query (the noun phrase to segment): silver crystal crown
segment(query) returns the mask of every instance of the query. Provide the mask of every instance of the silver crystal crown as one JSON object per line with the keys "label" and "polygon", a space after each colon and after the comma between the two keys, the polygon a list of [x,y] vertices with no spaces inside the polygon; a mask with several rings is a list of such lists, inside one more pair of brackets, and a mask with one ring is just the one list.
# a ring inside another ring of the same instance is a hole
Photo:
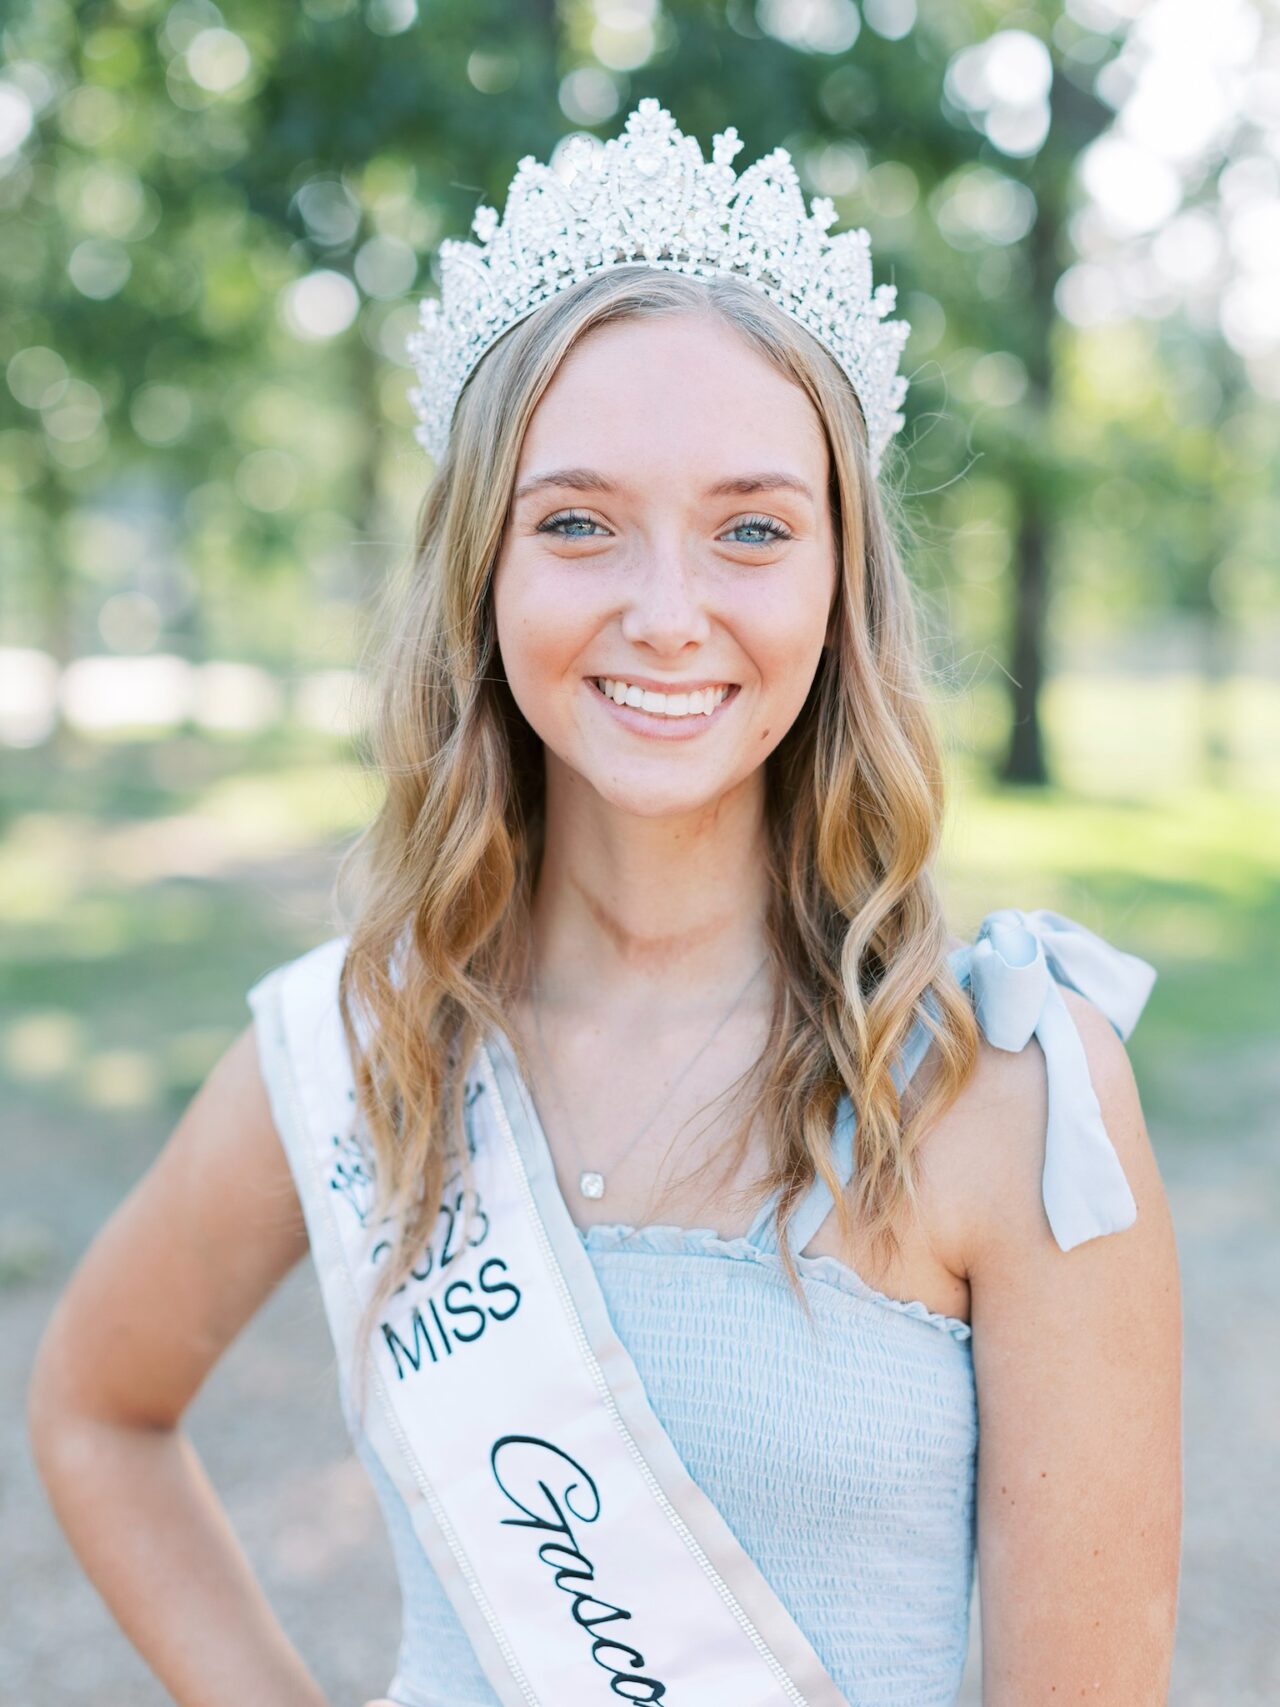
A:
{"label": "silver crystal crown", "polygon": [[745,277],[828,347],[853,384],[865,419],[872,467],[878,472],[884,448],[904,423],[900,408],[908,387],[897,366],[910,326],[887,318],[897,301],[894,286],[873,287],[869,235],[860,229],[826,237],[837,215],[829,197],[814,197],[808,215],[790,154],[780,146],[738,175],[730,164],[743,145],[734,126],[714,136],[711,162],[654,97],[646,97],[626,119],[624,135],[601,144],[579,133],[563,146],[563,175],[525,155],[509,188],[504,219],[488,206],[477,207],[471,227],[481,242],[447,239],[440,244],[441,297],[420,300],[420,325],[406,340],[419,384],[407,394],[420,422],[413,436],[438,463],[445,450],[459,393],[482,356],[503,333],[556,293],[594,273],[637,262],[700,276],[728,273]]}

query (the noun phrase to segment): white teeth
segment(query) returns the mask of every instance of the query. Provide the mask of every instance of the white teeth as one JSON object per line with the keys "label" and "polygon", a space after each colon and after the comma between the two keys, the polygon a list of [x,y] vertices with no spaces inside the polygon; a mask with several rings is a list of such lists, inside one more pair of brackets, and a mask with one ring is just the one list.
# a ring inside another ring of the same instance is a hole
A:
{"label": "white teeth", "polygon": [[694,715],[710,716],[730,691],[727,685],[670,695],[642,688],[609,678],[596,678],[596,686],[616,703],[644,709],[652,714],[679,717]]}

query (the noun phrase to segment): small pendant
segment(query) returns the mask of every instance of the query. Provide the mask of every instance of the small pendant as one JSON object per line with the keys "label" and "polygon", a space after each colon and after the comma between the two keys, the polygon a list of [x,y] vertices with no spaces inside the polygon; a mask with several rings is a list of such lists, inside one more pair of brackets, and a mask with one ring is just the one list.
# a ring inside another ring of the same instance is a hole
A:
{"label": "small pendant", "polygon": [[594,1171],[584,1171],[580,1174],[579,1187],[581,1194],[587,1199],[598,1199],[604,1195],[605,1183],[603,1175]]}

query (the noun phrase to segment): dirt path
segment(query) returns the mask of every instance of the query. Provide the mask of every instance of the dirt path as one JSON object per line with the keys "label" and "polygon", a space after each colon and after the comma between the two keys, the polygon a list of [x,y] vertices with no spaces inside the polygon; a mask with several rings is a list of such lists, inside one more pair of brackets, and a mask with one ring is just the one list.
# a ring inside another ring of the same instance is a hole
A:
{"label": "dirt path", "polygon": [[[1262,1132],[1251,1138],[1158,1143],[1181,1254],[1186,1335],[1186,1509],[1179,1637],[1171,1702],[1174,1707],[1269,1707],[1280,1699],[1280,1554],[1274,1542],[1280,1489],[1280,1139]],[[275,1608],[326,1689],[333,1707],[360,1707],[391,1678],[399,1620],[398,1592],[377,1507],[360,1465],[349,1450],[336,1398],[331,1350],[309,1262],[298,1268],[228,1354],[189,1413],[189,1429]],[[83,1233],[113,1205],[104,1181],[99,1203],[78,1203],[66,1226],[51,1229],[62,1253],[47,1276],[0,1289],[0,1528],[0,1702],[6,1707],[157,1707],[169,1700],[120,1634],[63,1541],[34,1478],[22,1420],[21,1397],[34,1346]],[[0,1235],[12,1252],[25,1236],[19,1203]],[[972,1681],[960,1698],[967,1707],[981,1700]]]}

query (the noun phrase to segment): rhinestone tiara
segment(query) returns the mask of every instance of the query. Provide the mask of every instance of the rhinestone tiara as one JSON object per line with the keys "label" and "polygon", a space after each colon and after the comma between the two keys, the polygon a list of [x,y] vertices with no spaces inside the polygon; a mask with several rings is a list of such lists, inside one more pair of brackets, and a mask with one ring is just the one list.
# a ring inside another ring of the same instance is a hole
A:
{"label": "rhinestone tiara", "polygon": [[437,463],[445,452],[458,398],[469,375],[498,338],[550,297],[591,274],[634,263],[706,277],[728,273],[746,278],[806,328],[834,355],[856,390],[866,425],[872,469],[878,473],[884,449],[904,422],[900,409],[908,384],[896,371],[910,325],[887,318],[897,301],[894,286],[873,287],[869,235],[862,228],[826,237],[837,216],[830,197],[814,197],[808,214],[789,151],[779,146],[738,175],[730,164],[743,145],[734,126],[714,136],[711,162],[654,97],[647,97],[626,118],[624,135],[602,143],[578,133],[562,149],[563,171],[523,156],[509,188],[504,219],[485,204],[476,209],[471,226],[480,242],[446,239],[440,245],[441,296],[421,299],[418,325],[406,342],[419,383],[407,393],[420,422],[413,435]]}

